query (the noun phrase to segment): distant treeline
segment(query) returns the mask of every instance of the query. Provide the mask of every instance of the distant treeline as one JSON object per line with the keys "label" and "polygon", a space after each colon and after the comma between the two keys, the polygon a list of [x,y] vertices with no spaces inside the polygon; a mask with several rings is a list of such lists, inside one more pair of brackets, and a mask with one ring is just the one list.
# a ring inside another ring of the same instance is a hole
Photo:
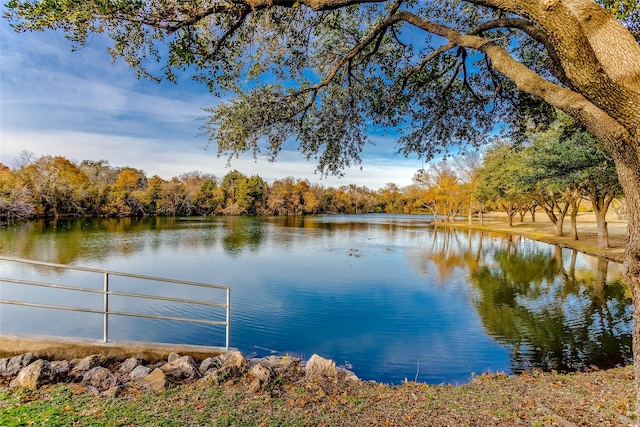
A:
{"label": "distant treeline", "polygon": [[519,214],[521,222],[528,212],[534,221],[536,210],[542,210],[556,226],[556,235],[562,236],[565,215],[571,218],[573,235],[577,238],[576,217],[583,200],[587,200],[596,217],[602,245],[607,246],[606,215],[611,206],[619,217],[625,216],[626,206],[613,162],[590,135],[565,124],[536,135],[528,145],[521,147],[508,142],[494,144],[482,157],[477,153],[470,153],[431,165],[415,174],[410,185],[402,187],[390,182],[376,191],[352,184],[329,188],[289,176],[268,184],[258,175],[248,176],[236,170],[228,172],[220,179],[211,174],[192,171],[167,180],[155,175],[149,179],[144,171],[130,167],[111,167],[107,160],[73,162],[61,156],[44,155],[38,158],[24,151],[11,168],[0,163],[0,221],[5,222],[61,216],[72,217],[189,216],[233,215],[290,215],[388,213],[431,213],[436,221],[452,221],[460,215],[466,215],[470,223],[477,212],[482,224],[483,212],[496,209],[505,211],[511,226],[514,216]]}
{"label": "distant treeline", "polygon": [[421,207],[412,205],[404,190],[391,183],[377,192],[354,184],[331,188],[288,176],[269,184],[257,175],[247,176],[235,170],[228,172],[222,179],[210,174],[191,172],[166,180],[156,175],[148,178],[143,170],[127,167],[111,167],[107,160],[73,162],[64,157],[47,155],[36,158],[29,153],[23,153],[12,168],[0,163],[0,221],[12,221],[61,216],[76,217],[178,216],[239,215],[295,215],[384,212],[395,213],[420,211]]}

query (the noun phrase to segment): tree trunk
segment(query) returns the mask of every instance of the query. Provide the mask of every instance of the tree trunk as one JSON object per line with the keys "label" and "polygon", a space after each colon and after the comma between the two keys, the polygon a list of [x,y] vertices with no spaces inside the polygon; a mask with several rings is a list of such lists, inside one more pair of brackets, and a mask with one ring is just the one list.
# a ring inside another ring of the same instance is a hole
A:
{"label": "tree trunk", "polygon": [[536,221],[535,216],[537,208],[537,204],[533,203],[530,207],[529,210],[530,210],[532,222],[535,223]]}
{"label": "tree trunk", "polygon": [[[636,396],[635,414],[640,414],[640,247],[636,247],[635,255],[630,254],[628,248],[625,257],[625,264],[628,268],[632,267],[635,268],[635,273],[628,272],[624,275],[628,285],[631,289],[633,301],[632,342]],[[628,230],[631,232],[631,226]],[[638,233],[637,228],[635,233]]]}
{"label": "tree trunk", "polygon": [[596,219],[598,238],[598,248],[609,248],[609,243],[608,226],[606,220],[606,213],[601,212],[594,209]]}
{"label": "tree trunk", "polygon": [[570,215],[571,222],[572,234],[574,240],[579,240],[577,225],[577,209],[573,210],[572,208],[572,211]]}
{"label": "tree trunk", "polygon": [[559,204],[557,204],[558,213],[557,217],[557,221],[554,222],[555,226],[555,236],[560,237],[564,236],[563,229],[564,220],[568,211],[569,203],[566,203],[564,207]]}
{"label": "tree trunk", "polygon": [[614,211],[615,217],[618,220],[622,220],[626,218],[626,203],[624,200],[618,199],[614,199],[614,201],[612,201],[612,206]]}
{"label": "tree trunk", "polygon": [[614,195],[613,193],[598,196],[594,191],[590,198],[592,203],[593,209],[595,214],[598,233],[598,248],[609,248],[608,227],[606,220],[606,215]]}
{"label": "tree trunk", "polygon": [[624,258],[624,278],[632,293],[633,299],[633,315],[632,338],[636,395],[636,419],[640,418],[640,154],[640,138],[635,140],[636,146],[636,156],[623,153],[612,151],[613,156],[616,163],[616,168],[628,205],[627,241]]}
{"label": "tree trunk", "polygon": [[517,212],[517,208],[515,204],[513,203],[501,203],[503,209],[507,215],[508,223],[509,227],[513,227],[513,218]]}
{"label": "tree trunk", "polygon": [[[555,237],[561,237],[564,235],[563,230],[563,226],[565,217],[568,210],[569,204],[567,203],[563,206],[558,203],[553,199],[542,205],[545,212],[551,221],[554,225],[555,229]],[[557,209],[557,215],[555,214]]]}
{"label": "tree trunk", "polygon": [[455,222],[455,219],[462,205],[462,202],[458,202],[452,210],[451,208],[449,214],[450,218],[450,222]]}
{"label": "tree trunk", "polygon": [[581,197],[573,198],[572,196],[571,201],[571,213],[570,213],[572,233],[574,240],[579,240],[578,234],[577,223],[577,216],[579,208],[581,201]]}
{"label": "tree trunk", "polygon": [[433,212],[433,217],[434,225],[437,225],[438,223],[438,211],[437,204],[434,204],[431,208],[432,214]]}
{"label": "tree trunk", "polygon": [[555,225],[555,236],[557,237],[561,237],[564,235],[563,231],[564,215],[560,215],[559,214],[557,222],[553,225]]}

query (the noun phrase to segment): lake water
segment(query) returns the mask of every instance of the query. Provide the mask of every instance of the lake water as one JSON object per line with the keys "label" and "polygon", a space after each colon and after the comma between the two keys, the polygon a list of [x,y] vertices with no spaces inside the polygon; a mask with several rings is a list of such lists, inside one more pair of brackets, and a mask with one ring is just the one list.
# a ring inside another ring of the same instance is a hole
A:
{"label": "lake water", "polygon": [[[430,216],[389,215],[352,216],[101,219],[60,220],[50,224],[38,221],[0,229],[0,253],[6,256],[231,286],[231,323],[230,344],[249,356],[288,354],[308,359],[314,352],[354,371],[361,378],[396,384],[406,379],[430,383],[463,383],[474,374],[503,371],[510,373],[536,368],[574,371],[593,365],[604,368],[631,362],[631,299],[629,290],[621,281],[621,265],[519,237],[430,226]],[[101,338],[102,316],[0,304],[0,331]],[[224,345],[224,328],[145,319],[113,317],[109,338],[211,345]],[[101,308],[101,298],[0,283],[0,298]],[[0,262],[3,277],[16,277],[100,288],[101,281],[89,284],[82,275]],[[139,311],[175,315],[211,315],[170,303],[137,301]],[[154,285],[160,293],[185,298],[211,298],[201,289]],[[138,283],[122,283],[123,290],[145,293]]]}

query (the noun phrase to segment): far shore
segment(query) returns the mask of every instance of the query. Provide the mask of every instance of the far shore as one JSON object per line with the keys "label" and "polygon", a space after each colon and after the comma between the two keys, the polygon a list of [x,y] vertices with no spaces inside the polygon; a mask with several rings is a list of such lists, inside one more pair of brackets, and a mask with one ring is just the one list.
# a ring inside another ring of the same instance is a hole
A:
{"label": "far shore", "polygon": [[570,218],[565,219],[563,230],[565,236],[559,237],[555,236],[555,226],[543,212],[537,212],[536,221],[532,222],[531,217],[528,213],[521,223],[518,214],[513,220],[513,227],[508,225],[506,214],[498,212],[492,212],[484,215],[484,225],[480,226],[480,222],[475,216],[471,225],[466,219],[453,222],[439,222],[437,226],[449,226],[459,228],[467,228],[491,232],[496,232],[519,235],[535,240],[577,250],[584,253],[600,257],[622,264],[628,235],[626,220],[617,220],[607,217],[609,240],[609,248],[598,248],[597,229],[595,218],[592,213],[580,213],[577,218],[578,240],[573,239]]}

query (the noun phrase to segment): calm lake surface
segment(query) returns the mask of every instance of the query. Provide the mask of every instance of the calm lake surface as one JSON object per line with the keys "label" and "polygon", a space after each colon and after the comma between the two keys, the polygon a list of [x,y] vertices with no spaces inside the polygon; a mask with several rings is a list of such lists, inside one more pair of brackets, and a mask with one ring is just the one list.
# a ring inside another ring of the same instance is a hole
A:
{"label": "calm lake surface", "polygon": [[[388,215],[354,216],[169,218],[60,220],[54,223],[34,222],[0,229],[0,253],[6,256],[231,286],[231,344],[249,357],[284,353],[308,359],[314,352],[354,371],[360,378],[396,384],[406,379],[432,383],[463,383],[476,373],[504,371],[512,373],[533,368],[575,370],[594,365],[604,368],[631,362],[631,295],[621,280],[621,265],[520,237],[430,226],[430,216]],[[0,304],[0,331],[102,338],[102,316]],[[109,338],[211,345],[224,345],[224,327],[112,316]],[[0,299],[101,308],[103,297],[0,283]],[[100,289],[102,278],[0,261],[1,275]],[[114,280],[121,291],[147,293],[141,286],[155,286],[154,293],[192,299],[217,299],[205,289]],[[164,302],[135,301],[136,309],[143,312],[211,318],[211,310]],[[124,311],[131,302],[114,300],[110,309]]]}

